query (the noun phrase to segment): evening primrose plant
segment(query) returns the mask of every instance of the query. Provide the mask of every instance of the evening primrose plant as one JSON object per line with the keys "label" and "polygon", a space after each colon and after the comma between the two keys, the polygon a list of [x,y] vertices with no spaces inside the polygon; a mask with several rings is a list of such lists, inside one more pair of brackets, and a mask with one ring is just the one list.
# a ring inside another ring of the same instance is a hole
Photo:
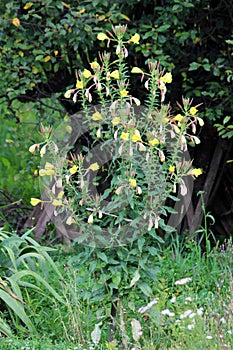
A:
{"label": "evening primrose plant", "polygon": [[[183,99],[183,106],[178,105],[179,111],[174,114],[169,105],[164,103],[167,89],[166,85],[172,83],[172,74],[168,72],[164,73],[158,62],[152,60],[148,62],[148,72],[144,72],[140,67],[131,68],[131,74],[140,74],[142,82],[147,92],[146,100],[143,107],[140,100],[130,94],[130,75],[128,71],[126,61],[128,54],[127,45],[139,43],[140,37],[138,32],[128,39],[126,26],[119,26],[113,27],[113,32],[99,33],[96,39],[106,42],[106,46],[115,45],[115,53],[104,52],[99,55],[99,59],[89,63],[90,67],[76,73],[76,87],[66,91],[65,97],[74,101],[80,100],[82,107],[82,112],[78,114],[75,123],[85,126],[89,133],[88,152],[85,145],[78,155],[73,152],[64,164],[68,166],[60,172],[61,162],[58,155],[60,145],[46,134],[46,139],[41,145],[40,154],[45,160],[42,168],[38,173],[46,184],[46,188],[49,193],[48,199],[55,207],[55,214],[63,212],[63,222],[68,226],[77,222],[82,231],[82,222],[87,232],[86,223],[109,229],[116,228],[122,232],[122,224],[133,227],[138,226],[138,220],[140,233],[159,228],[159,222],[164,227],[161,217],[167,214],[163,204],[170,195],[176,195],[178,183],[181,188],[182,195],[186,194],[188,190],[184,180],[185,176],[197,177],[202,173],[202,169],[192,169],[190,159],[184,160],[188,143],[199,144],[199,139],[195,135],[197,122],[202,126],[204,121],[198,117],[198,107],[191,107],[191,101]],[[73,122],[66,118],[63,128],[65,134],[72,137],[76,126]],[[108,187],[105,191],[101,191],[101,170],[105,175]],[[44,203],[41,199],[32,198],[31,204]],[[49,184],[53,177],[56,187],[49,190]],[[29,150],[34,153],[40,144],[30,146]],[[93,99],[98,100],[98,105],[92,106]],[[96,152],[105,153],[106,157],[101,157]],[[138,216],[141,211],[144,218]],[[112,198],[107,203],[106,198]],[[133,235],[128,232],[130,239]],[[120,242],[117,237],[116,245]],[[93,190],[94,185],[98,190]],[[110,232],[104,232],[108,236]]]}
{"label": "evening primrose plant", "polygon": [[[118,315],[121,328],[123,323],[121,313],[124,307],[124,302],[129,297],[132,290],[137,290],[143,298],[152,296],[151,281],[156,280],[157,262],[159,255],[159,244],[163,244],[163,240],[158,233],[162,230],[168,232],[176,229],[169,225],[169,216],[181,214],[167,203],[168,199],[177,202],[185,198],[192,188],[190,180],[202,174],[202,170],[193,168],[188,152],[188,143],[196,145],[200,142],[196,134],[196,124],[203,125],[202,119],[198,117],[198,106],[192,106],[190,99],[185,99],[173,111],[170,105],[165,103],[167,87],[172,81],[172,74],[163,70],[159,63],[149,59],[147,72],[139,67],[134,67],[129,71],[127,63],[128,45],[138,45],[141,36],[137,33],[129,38],[126,26],[113,27],[112,32],[98,34],[97,39],[103,42],[109,50],[99,54],[99,58],[92,62],[84,70],[76,72],[76,86],[65,91],[65,98],[81,102],[82,110],[74,116],[64,117],[64,122],[39,145],[32,145],[29,151],[41,153],[41,168],[39,172],[41,183],[42,199],[32,198],[30,204],[53,207],[53,220],[60,233],[79,244],[83,244],[83,251],[79,252],[72,263],[85,264],[85,273],[93,276],[93,285],[89,291],[84,292],[83,297],[95,303],[102,299],[106,306],[105,320],[110,323],[110,339],[115,334]],[[131,94],[130,75],[139,74],[147,96],[144,102]],[[86,276],[80,276],[80,285],[82,280]]]}

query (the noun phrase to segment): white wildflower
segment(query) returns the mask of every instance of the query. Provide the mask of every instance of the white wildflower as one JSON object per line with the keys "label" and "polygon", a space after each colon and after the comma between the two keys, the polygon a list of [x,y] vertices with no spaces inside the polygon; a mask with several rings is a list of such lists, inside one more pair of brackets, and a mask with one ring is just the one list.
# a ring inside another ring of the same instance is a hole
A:
{"label": "white wildflower", "polygon": [[197,314],[198,316],[202,316],[203,312],[203,308],[202,307],[198,309],[197,310]]}
{"label": "white wildflower", "polygon": [[139,308],[138,312],[142,314],[143,313],[144,313],[148,310],[155,304],[157,304],[158,300],[158,298],[153,299],[150,303],[147,304],[147,305],[143,307]]}
{"label": "white wildflower", "polygon": [[192,310],[187,310],[182,314],[180,315],[180,319],[186,318],[187,317],[193,313]]}
{"label": "white wildflower", "polygon": [[170,300],[171,303],[175,303],[177,299],[175,295],[174,298],[173,296]]}
{"label": "white wildflower", "polygon": [[191,330],[196,326],[194,324],[190,324],[186,327],[190,330]]}
{"label": "white wildflower", "polygon": [[226,324],[226,321],[224,317],[223,316],[220,320],[220,321],[222,324]]}
{"label": "white wildflower", "polygon": [[193,278],[188,277],[186,278],[185,278],[178,280],[173,284],[177,285],[183,285],[193,280],[191,279]]}
{"label": "white wildflower", "polygon": [[185,301],[192,301],[192,298],[191,297],[187,297],[186,296]]}
{"label": "white wildflower", "polygon": [[172,317],[176,315],[168,309],[165,309],[161,311],[161,314],[166,315],[170,317]]}

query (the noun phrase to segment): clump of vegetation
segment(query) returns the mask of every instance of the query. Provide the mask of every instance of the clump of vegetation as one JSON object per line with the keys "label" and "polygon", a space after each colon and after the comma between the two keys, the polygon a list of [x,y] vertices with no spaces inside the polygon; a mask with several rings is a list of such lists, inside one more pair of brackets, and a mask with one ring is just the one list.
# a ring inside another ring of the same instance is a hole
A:
{"label": "clump of vegetation", "polygon": [[[66,117],[64,123],[54,131],[48,128],[43,129],[45,137],[41,143],[32,145],[29,150],[33,153],[39,151],[42,159],[39,175],[41,179],[42,199],[32,198],[30,204],[35,205],[48,203],[53,206],[54,223],[66,238],[72,233],[75,242],[83,247],[73,260],[84,266],[86,271],[79,283],[86,279],[86,272],[93,276],[92,285],[83,292],[84,299],[95,303],[101,300],[106,304],[105,317],[109,325],[109,341],[113,340],[118,331],[125,335],[125,323],[123,311],[128,303],[132,304],[131,295],[137,291],[139,296],[145,300],[153,295],[152,282],[157,280],[160,256],[159,245],[165,243],[158,231],[171,232],[176,228],[168,225],[169,216],[177,213],[173,206],[165,205],[168,198],[179,202],[179,185],[181,197],[185,197],[190,189],[185,177],[195,178],[202,173],[201,169],[192,168],[187,149],[188,143],[197,144],[201,141],[195,135],[197,122],[202,126],[204,121],[198,115],[198,106],[191,106],[191,101],[183,99],[183,105],[178,104],[174,111],[165,103],[166,85],[172,82],[172,73],[165,73],[159,63],[151,59],[148,63],[148,73],[137,67],[132,67],[131,74],[139,74],[147,92],[146,104],[142,107],[139,99],[131,95],[129,74],[126,61],[128,55],[127,44],[139,44],[140,36],[137,32],[132,36],[127,35],[127,26],[113,26],[113,32],[99,33],[97,37],[100,41],[107,41],[115,47],[115,54],[106,53],[100,54],[100,63],[96,60],[90,63],[90,70],[86,68],[76,74],[77,79],[76,87],[65,92],[66,99],[72,97],[74,102],[80,100],[83,111],[70,118]],[[88,146],[80,143],[78,155],[72,147],[69,140],[77,140],[84,134],[83,127],[88,133]],[[98,343],[102,321],[94,326],[93,339]],[[132,319],[132,325],[134,334],[139,326],[138,319]],[[126,349],[129,345],[127,336],[121,339]],[[101,182],[105,176],[105,189],[101,190]],[[92,106],[93,95],[99,104]],[[141,337],[135,335],[136,340]]]}
{"label": "clump of vegetation", "polygon": [[[26,315],[33,323],[37,330],[24,329],[23,323],[19,322],[16,314],[11,314],[15,323],[12,329],[12,334],[5,338],[2,333],[0,341],[2,349],[45,349],[106,349],[183,349],[187,347],[194,350],[198,347],[210,349],[232,349],[233,318],[232,309],[233,286],[232,273],[232,262],[233,246],[231,240],[226,241],[222,246],[217,246],[207,253],[203,252],[198,241],[187,239],[181,240],[176,238],[169,247],[162,247],[159,251],[160,257],[157,261],[157,280],[150,283],[152,295],[145,298],[138,292],[136,288],[132,288],[119,307],[120,311],[116,320],[118,330],[114,335],[113,339],[109,341],[110,309],[109,301],[100,297],[97,301],[90,297],[93,284],[93,275],[86,270],[86,265],[80,265],[76,259],[78,247],[69,248],[60,244],[51,254],[56,265],[63,277],[49,269],[47,280],[48,284],[62,296],[63,303],[58,302],[58,298],[49,298],[42,293],[34,293],[32,288],[25,289],[25,285],[21,287]],[[2,318],[6,320],[7,314],[1,312]]]}

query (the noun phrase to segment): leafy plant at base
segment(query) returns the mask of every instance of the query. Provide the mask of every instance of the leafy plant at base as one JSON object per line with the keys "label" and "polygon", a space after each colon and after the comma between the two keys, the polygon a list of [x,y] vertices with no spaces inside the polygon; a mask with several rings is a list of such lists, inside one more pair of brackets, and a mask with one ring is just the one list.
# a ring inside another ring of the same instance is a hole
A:
{"label": "leafy plant at base", "polygon": [[[48,265],[61,277],[62,277],[54,262],[47,253],[54,250],[50,248],[41,246],[30,237],[32,230],[29,230],[20,237],[13,233],[11,234],[0,228],[0,269],[1,273],[0,282],[0,305],[2,310],[6,309],[8,312],[8,316],[16,329],[18,328],[19,320],[27,326],[29,332],[35,335],[37,331],[30,318],[26,303],[23,299],[23,291],[32,289],[40,294],[44,294],[43,288],[48,292],[59,302],[63,302],[61,296],[51,287],[47,281],[46,273],[48,272]],[[4,320],[5,318],[0,317],[0,332],[6,335],[12,335],[12,330],[8,322]]]}
{"label": "leafy plant at base", "polygon": [[[61,166],[62,158],[67,152],[67,144],[59,150],[59,145],[54,135],[45,139],[41,144],[33,145],[29,149],[34,153],[39,147],[42,158],[41,168],[39,172],[47,199],[32,198],[31,205],[49,202],[54,206],[54,215],[61,218],[62,225],[66,227],[68,235],[70,228],[78,234],[75,240],[76,244],[83,244],[83,249],[71,263],[85,264],[86,268],[84,276],[80,276],[80,285],[86,274],[93,274],[94,282],[90,290],[84,292],[84,299],[90,299],[94,302],[103,301],[106,306],[106,317],[110,319],[110,341],[116,332],[116,318],[122,333],[122,340],[126,349],[130,344],[123,331],[126,321],[122,312],[125,302],[133,304],[131,297],[137,293],[144,299],[153,295],[150,281],[156,281],[160,248],[163,241],[158,232],[175,230],[165,223],[169,213],[174,213],[173,208],[164,204],[167,198],[176,199],[178,184],[184,197],[188,190],[183,178],[187,176],[196,177],[202,173],[201,169],[191,169],[191,162],[185,159],[188,141],[194,144],[201,142],[195,135],[196,123],[203,125],[202,119],[197,116],[197,107],[191,107],[191,101],[183,99],[183,105],[178,105],[179,112],[171,110],[170,106],[165,104],[166,84],[172,81],[172,73],[165,73],[159,63],[153,60],[148,61],[149,72],[144,72],[140,67],[133,67],[131,74],[140,74],[147,91],[146,105],[141,109],[140,101],[130,94],[129,75],[125,60],[128,55],[126,44],[131,43],[138,44],[141,36],[137,33],[127,38],[126,26],[113,26],[113,33],[98,33],[98,40],[115,44],[115,52],[112,63],[110,53],[100,54],[100,63],[96,60],[90,63],[91,70],[87,69],[76,73],[77,80],[75,89],[69,89],[65,94],[66,99],[72,96],[75,103],[80,98],[83,110],[72,119],[66,118],[62,124],[63,134],[59,134],[60,140],[67,140],[67,135],[77,131],[78,126],[86,125],[89,132],[89,147],[80,144],[80,153],[70,152],[70,158]],[[107,189],[95,191],[96,186],[100,186],[103,175],[101,171],[106,173]],[[93,94],[98,97],[100,105],[92,107]],[[93,334],[99,339],[99,324]],[[132,327],[139,329],[136,319]],[[76,117],[77,124],[71,124]]]}

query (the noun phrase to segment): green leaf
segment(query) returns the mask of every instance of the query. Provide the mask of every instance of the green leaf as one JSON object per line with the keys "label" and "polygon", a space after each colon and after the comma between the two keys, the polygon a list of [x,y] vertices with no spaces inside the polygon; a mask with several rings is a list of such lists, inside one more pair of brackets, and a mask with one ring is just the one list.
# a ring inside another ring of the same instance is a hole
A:
{"label": "green leaf", "polygon": [[150,254],[153,256],[159,255],[158,250],[158,249],[152,246],[148,246],[147,248]]}
{"label": "green leaf", "polygon": [[12,336],[12,333],[10,328],[2,319],[1,317],[0,320],[0,333],[2,333],[6,336]]}
{"label": "green leaf", "polygon": [[6,292],[4,290],[0,290],[0,298],[6,303],[7,307],[8,307],[13,310],[13,311],[28,328],[31,332],[36,333],[36,330],[34,326],[25,312],[24,307],[19,301],[12,297]]}
{"label": "green leaf", "polygon": [[231,116],[226,116],[223,120],[223,124],[227,124],[231,119]]}
{"label": "green leaf", "polygon": [[112,278],[112,282],[118,287],[120,285],[121,279],[121,273],[119,272],[117,273],[115,273]]}
{"label": "green leaf", "polygon": [[145,241],[146,241],[144,237],[141,237],[139,238],[137,244],[138,242],[138,248],[140,252],[141,253],[143,249],[143,247],[145,243]]}
{"label": "green leaf", "polygon": [[108,259],[105,253],[98,251],[97,254],[98,257],[103,261],[107,263],[108,263]]}
{"label": "green leaf", "polygon": [[35,278],[38,282],[42,283],[47,290],[54,296],[56,300],[64,304],[65,302],[61,296],[52,288],[46,280],[37,273],[33,271],[26,270],[22,270],[14,274],[11,278],[18,282],[19,286],[20,285],[20,281],[23,277],[27,276],[31,276]]}
{"label": "green leaf", "polygon": [[142,294],[144,294],[148,297],[150,297],[153,293],[151,287],[146,283],[142,283],[138,284],[139,289],[144,293]]}
{"label": "green leaf", "polygon": [[136,283],[140,278],[141,277],[139,272],[138,269],[134,272],[134,273],[133,277],[130,283],[130,287],[134,286]]}
{"label": "green leaf", "polygon": [[200,64],[196,62],[192,62],[191,64],[190,62],[189,71],[197,70],[201,65]]}
{"label": "green leaf", "polygon": [[233,45],[233,40],[225,40],[227,44],[232,45]]}

